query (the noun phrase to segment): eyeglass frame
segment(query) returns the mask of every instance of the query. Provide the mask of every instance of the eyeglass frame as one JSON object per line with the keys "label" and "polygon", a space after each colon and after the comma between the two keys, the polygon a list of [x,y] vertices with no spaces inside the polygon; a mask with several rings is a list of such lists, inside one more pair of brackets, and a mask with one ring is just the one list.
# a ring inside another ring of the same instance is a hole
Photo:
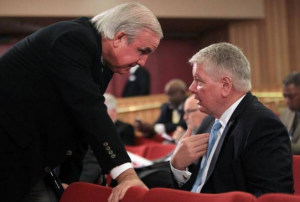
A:
{"label": "eyeglass frame", "polygon": [[198,110],[200,109],[197,108],[195,109],[189,109],[186,111],[184,111],[185,115],[187,115],[187,116],[197,111]]}

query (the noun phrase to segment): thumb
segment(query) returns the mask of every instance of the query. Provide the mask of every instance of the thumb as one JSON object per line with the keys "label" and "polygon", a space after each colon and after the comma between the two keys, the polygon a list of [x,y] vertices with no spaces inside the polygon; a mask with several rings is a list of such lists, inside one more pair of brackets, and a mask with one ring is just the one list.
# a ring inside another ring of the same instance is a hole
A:
{"label": "thumb", "polygon": [[186,132],[183,136],[182,139],[185,138],[190,137],[192,133],[192,127],[190,126],[188,126],[188,128]]}

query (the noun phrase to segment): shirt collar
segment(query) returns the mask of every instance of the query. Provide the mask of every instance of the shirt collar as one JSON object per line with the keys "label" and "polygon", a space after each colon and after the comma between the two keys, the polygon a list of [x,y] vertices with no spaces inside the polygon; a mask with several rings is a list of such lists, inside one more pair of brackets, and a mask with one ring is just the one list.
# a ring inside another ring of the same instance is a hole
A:
{"label": "shirt collar", "polygon": [[219,120],[220,120],[220,122],[223,128],[224,127],[227,125],[227,124],[230,118],[237,107],[245,96],[246,94],[244,95],[231,105],[222,115]]}
{"label": "shirt collar", "polygon": [[138,69],[139,65],[135,65],[137,66],[131,67],[129,71],[130,71],[130,74],[134,74],[137,69]]}

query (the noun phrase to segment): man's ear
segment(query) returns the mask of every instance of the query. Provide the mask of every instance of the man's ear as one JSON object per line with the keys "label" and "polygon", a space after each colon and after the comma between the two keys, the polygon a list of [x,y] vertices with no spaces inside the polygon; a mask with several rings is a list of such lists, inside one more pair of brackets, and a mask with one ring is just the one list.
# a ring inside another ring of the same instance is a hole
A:
{"label": "man's ear", "polygon": [[233,83],[232,85],[232,79],[230,77],[226,76],[222,78],[220,82],[221,82],[222,88],[222,95],[223,97],[227,97],[231,91]]}
{"label": "man's ear", "polygon": [[126,42],[123,40],[126,40],[126,35],[124,31],[119,31],[115,36],[113,39],[113,45],[114,47],[118,47],[120,44]]}

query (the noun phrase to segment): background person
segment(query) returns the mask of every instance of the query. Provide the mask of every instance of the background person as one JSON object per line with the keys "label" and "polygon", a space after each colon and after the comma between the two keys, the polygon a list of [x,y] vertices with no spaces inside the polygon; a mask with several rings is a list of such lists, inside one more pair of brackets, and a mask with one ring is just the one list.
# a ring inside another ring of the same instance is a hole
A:
{"label": "background person", "polygon": [[183,118],[184,114],[183,106],[186,98],[186,85],[182,80],[178,79],[171,79],[165,86],[165,93],[168,97],[168,102],[162,104],[160,114],[157,120],[154,125],[149,124],[140,122],[137,122],[136,126],[138,130],[142,132],[143,136],[148,137],[152,137],[156,134],[170,134],[175,131],[177,126],[181,126],[182,128],[186,128],[186,124]]}
{"label": "background person", "polygon": [[289,133],[291,141],[292,151],[294,155],[300,155],[300,72],[294,72],[287,76],[283,82],[283,94],[287,106],[283,111],[280,116],[280,118],[283,123],[286,127]]}
{"label": "background person", "polygon": [[151,82],[150,79],[150,75],[148,71],[145,67],[141,67],[137,65],[137,66],[134,67],[130,69],[130,75],[127,80],[124,88],[122,93],[122,97],[145,96],[150,94],[150,86]]}
{"label": "background person", "polygon": [[192,132],[191,127],[179,142],[171,159],[171,167],[174,179],[178,188],[198,193],[220,193],[234,191],[243,191],[259,196],[265,193],[279,192],[284,193],[294,193],[293,186],[292,157],[289,136],[284,126],[275,114],[268,109],[251,94],[250,65],[243,53],[236,47],[227,43],[218,43],[207,47],[201,50],[190,59],[190,63],[193,64],[193,81],[189,89],[195,95],[200,111],[209,114],[203,121],[198,131],[198,135],[190,136]]}
{"label": "background person", "polygon": [[[184,104],[184,119],[187,125],[187,126],[191,127],[192,131],[192,135],[195,135],[204,118],[205,118],[207,114],[204,113],[199,110],[198,106],[197,101],[194,97],[194,95],[190,95],[186,100]],[[186,131],[185,129],[180,126],[178,126],[174,132],[172,136],[175,142],[178,142],[183,135]]]}
{"label": "background person", "polygon": [[[146,187],[138,178],[133,169],[128,155],[113,123],[107,113],[103,95],[114,73],[126,74],[130,68],[136,65],[144,66],[149,54],[156,49],[162,37],[162,31],[158,20],[150,10],[138,3],[129,3],[117,6],[94,17],[91,21],[84,17],[76,20],[60,22],[49,26],[25,38],[0,57],[0,158],[2,162],[0,166],[0,193],[1,201],[32,201],[33,193],[38,195],[36,201],[55,201],[48,194],[49,181],[45,179],[53,169],[60,165],[61,171],[68,170],[75,168],[78,172],[76,176],[78,181],[82,165],[82,158],[89,143],[99,163],[103,173],[108,173],[120,183],[113,191],[110,201],[117,201],[122,198],[128,187],[134,185]],[[68,162],[68,169],[64,169],[64,162]],[[75,161],[66,161],[71,158]]]}

